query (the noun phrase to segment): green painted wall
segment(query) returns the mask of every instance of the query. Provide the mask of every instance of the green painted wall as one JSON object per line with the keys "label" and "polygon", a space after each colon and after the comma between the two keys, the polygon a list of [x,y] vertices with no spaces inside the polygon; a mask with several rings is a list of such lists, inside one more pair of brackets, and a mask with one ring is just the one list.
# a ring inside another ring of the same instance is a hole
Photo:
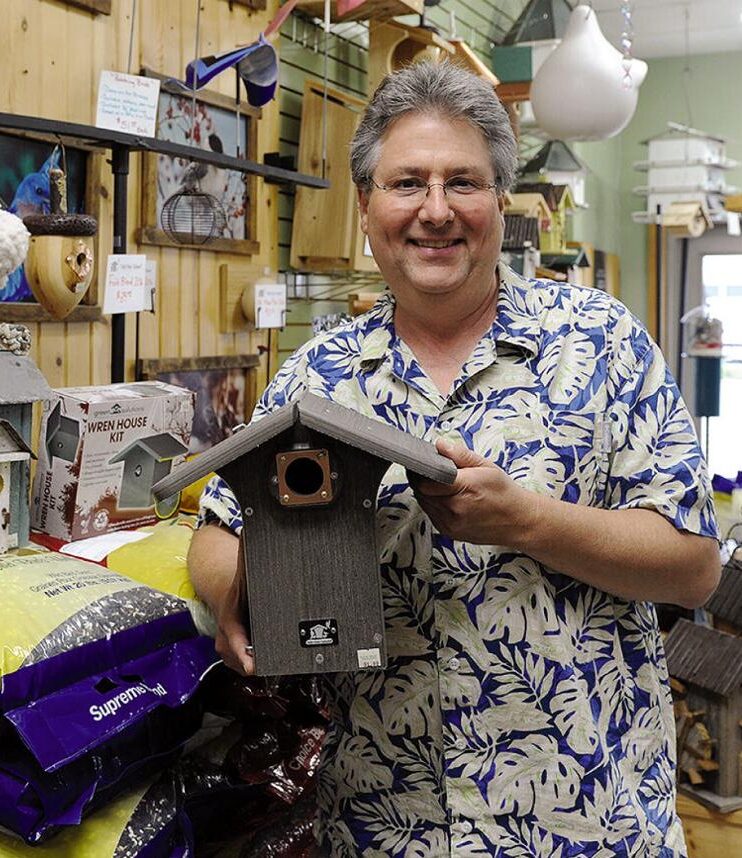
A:
{"label": "green painted wall", "polygon": [[[666,129],[667,120],[683,123],[727,139],[727,157],[742,161],[742,51],[716,54],[650,60],[648,75],[641,89],[637,110],[627,129],[615,138],[603,142],[574,144],[574,150],[593,170],[588,179],[587,193],[590,209],[575,216],[573,233],[575,238],[595,243],[599,248],[619,253],[621,261],[621,298],[641,318],[646,319],[646,237],[647,227],[632,222],[631,212],[643,209],[647,200],[632,193],[632,187],[646,183],[646,174],[633,170],[633,162],[647,158],[647,148],[640,142]],[[727,172],[727,184],[742,186],[742,167]]]}

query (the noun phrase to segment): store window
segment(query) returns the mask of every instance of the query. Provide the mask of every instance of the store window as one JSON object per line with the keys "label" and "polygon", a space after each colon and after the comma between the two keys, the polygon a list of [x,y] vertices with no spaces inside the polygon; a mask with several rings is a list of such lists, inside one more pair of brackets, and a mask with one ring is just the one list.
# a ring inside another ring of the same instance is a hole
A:
{"label": "store window", "polygon": [[707,437],[707,455],[711,472],[733,478],[742,467],[742,444],[740,440],[742,433],[742,254],[714,254],[702,256],[702,295],[710,315],[723,321],[723,331],[724,355],[721,368],[720,413],[718,417],[705,418],[710,421],[703,434]]}

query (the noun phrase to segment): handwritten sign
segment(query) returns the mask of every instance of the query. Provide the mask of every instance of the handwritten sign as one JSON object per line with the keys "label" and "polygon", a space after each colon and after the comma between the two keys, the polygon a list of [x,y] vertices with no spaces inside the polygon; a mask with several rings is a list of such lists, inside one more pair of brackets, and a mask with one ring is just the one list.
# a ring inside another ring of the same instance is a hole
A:
{"label": "handwritten sign", "polygon": [[285,324],[286,311],[287,307],[286,285],[281,283],[259,283],[254,285],[255,293],[255,306],[256,328],[283,328]]}
{"label": "handwritten sign", "polygon": [[102,70],[99,80],[96,125],[102,128],[145,136],[154,137],[155,133],[158,101],[160,85],[159,80],[112,71]]}
{"label": "handwritten sign", "polygon": [[145,285],[147,281],[147,259],[145,255],[133,254],[113,254],[108,256],[103,312],[112,314],[119,313],[134,312],[151,308],[151,294],[147,292]]}

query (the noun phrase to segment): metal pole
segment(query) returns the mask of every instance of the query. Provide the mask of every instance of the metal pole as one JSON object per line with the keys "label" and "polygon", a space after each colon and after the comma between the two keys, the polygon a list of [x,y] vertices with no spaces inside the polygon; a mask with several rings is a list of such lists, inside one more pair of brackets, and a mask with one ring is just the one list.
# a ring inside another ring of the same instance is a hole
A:
{"label": "metal pole", "polygon": [[[124,146],[114,145],[112,149],[113,195],[113,254],[123,254],[127,252],[126,232],[127,228],[127,184],[129,169],[129,148]],[[111,383],[124,382],[125,350],[125,314],[117,313],[111,315]]]}
{"label": "metal pole", "polygon": [[[686,313],[687,293],[687,272],[688,262],[689,240],[686,236],[681,239],[681,263],[680,288],[680,303],[679,318],[682,320]],[[678,388],[682,393],[683,370],[683,343],[684,333],[683,326],[681,323],[678,330],[677,367],[676,377]]]}
{"label": "metal pole", "polygon": [[656,231],[655,229],[656,241],[655,273],[656,283],[656,341],[661,349],[662,345],[662,318],[663,314],[662,299],[663,288],[662,287],[662,256],[663,252],[662,231],[662,215],[661,206],[657,204],[656,211]]}

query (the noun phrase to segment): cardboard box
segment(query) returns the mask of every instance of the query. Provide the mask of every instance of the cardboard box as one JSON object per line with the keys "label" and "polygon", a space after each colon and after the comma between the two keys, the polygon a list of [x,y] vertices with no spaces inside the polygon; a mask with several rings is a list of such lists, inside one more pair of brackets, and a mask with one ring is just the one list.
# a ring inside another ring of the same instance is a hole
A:
{"label": "cardboard box", "polygon": [[177,499],[156,505],[151,492],[152,485],[185,459],[190,441],[195,395],[192,391],[156,381],[54,390],[55,398],[45,403],[40,432],[38,462],[34,482],[31,507],[32,527],[67,541],[81,539],[115,530],[151,524],[177,511]]}

